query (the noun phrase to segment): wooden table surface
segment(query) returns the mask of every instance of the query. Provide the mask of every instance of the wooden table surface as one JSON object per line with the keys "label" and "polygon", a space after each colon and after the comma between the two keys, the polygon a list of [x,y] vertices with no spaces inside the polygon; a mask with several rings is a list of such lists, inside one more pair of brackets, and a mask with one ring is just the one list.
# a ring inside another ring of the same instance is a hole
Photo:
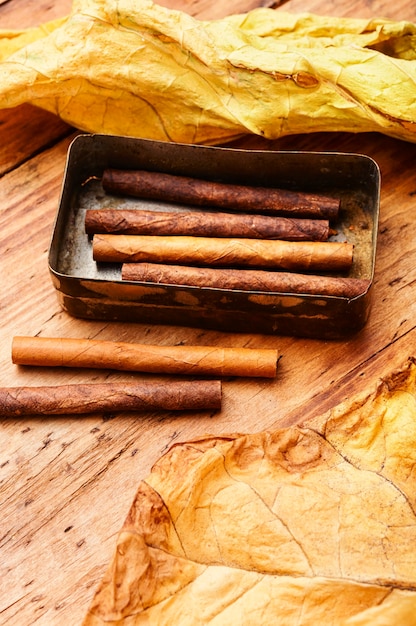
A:
{"label": "wooden table surface", "polygon": [[[240,148],[327,150],[364,153],[375,159],[380,166],[382,181],[378,246],[371,316],[364,330],[348,340],[334,342],[252,334],[243,335],[176,327],[77,320],[61,310],[48,271],[47,254],[62,181],[67,149],[77,132],[55,117],[27,105],[0,112],[0,252],[1,272],[0,309],[0,386],[131,380],[141,375],[103,371],[20,368],[11,363],[11,340],[14,335],[31,335],[107,339],[166,345],[174,343],[245,347],[278,348],[281,354],[278,377],[272,380],[252,379],[224,380],[222,410],[213,414],[165,415],[156,411],[136,416],[38,418],[2,420],[0,429],[0,623],[23,626],[43,624],[79,625],[113,551],[115,540],[140,481],[172,443],[207,433],[250,432],[272,429],[311,417],[364,390],[373,388],[378,380],[415,353],[416,317],[414,286],[416,279],[416,237],[414,233],[416,192],[416,146],[375,134],[325,134],[291,137],[268,143],[252,136],[237,143]],[[416,5],[410,0],[289,0],[275,9],[296,12],[307,11],[335,16],[384,17],[416,21]],[[0,29],[26,28],[69,13],[71,0],[4,0],[0,2]],[[160,3],[207,19],[279,3],[251,0],[165,0]]]}

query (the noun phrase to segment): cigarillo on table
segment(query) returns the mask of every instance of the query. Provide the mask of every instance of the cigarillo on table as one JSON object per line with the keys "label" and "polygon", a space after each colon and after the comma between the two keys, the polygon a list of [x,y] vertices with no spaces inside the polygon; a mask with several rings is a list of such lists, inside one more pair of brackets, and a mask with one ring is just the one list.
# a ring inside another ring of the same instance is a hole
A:
{"label": "cigarillo on table", "polygon": [[276,376],[278,357],[277,349],[230,348],[199,346],[157,346],[142,344],[71,338],[54,338],[15,336],[12,342],[12,360],[14,364],[37,366],[110,369],[137,371],[150,373],[184,375],[261,377],[272,378]]}
{"label": "cigarillo on table", "polygon": [[292,271],[319,271],[334,272],[350,270],[353,259],[353,244],[345,242],[334,242],[300,241],[294,242],[278,240],[239,239],[180,236],[161,236],[102,234],[96,234],[93,238],[93,259],[98,262],[139,262],[172,263],[182,265],[223,266],[221,267],[243,266],[291,270]]}
{"label": "cigarillo on table", "polygon": [[275,292],[280,293],[305,294],[353,298],[363,294],[370,286],[370,280],[350,277],[341,277],[310,275],[288,272],[278,272],[262,270],[209,268],[170,265],[151,263],[124,263],[122,267],[122,280],[140,282],[184,286],[189,286],[231,290]]}
{"label": "cigarillo on table", "polygon": [[243,210],[255,213],[271,213],[276,215],[298,217],[333,219],[338,215],[341,200],[322,194],[293,191],[274,188],[225,183],[157,172],[138,170],[119,170],[110,168],[103,171],[102,182],[103,188],[107,192],[148,199],[204,207],[216,207],[239,211]]}
{"label": "cigarillo on table", "polygon": [[52,415],[76,415],[97,413],[154,410],[183,411],[188,410],[219,409],[221,405],[221,381],[198,381],[121,383],[76,384],[52,386],[0,388],[0,418],[27,416]]}
{"label": "cigarillo on table", "polygon": [[281,239],[291,241],[301,241],[305,240],[326,241],[332,232],[328,220],[318,219],[299,219],[250,214],[242,214],[202,211],[162,211],[138,209],[87,209],[85,216],[85,229],[87,234],[103,234],[160,235],[164,236],[175,235],[183,235],[213,237],[231,237],[265,239]]}

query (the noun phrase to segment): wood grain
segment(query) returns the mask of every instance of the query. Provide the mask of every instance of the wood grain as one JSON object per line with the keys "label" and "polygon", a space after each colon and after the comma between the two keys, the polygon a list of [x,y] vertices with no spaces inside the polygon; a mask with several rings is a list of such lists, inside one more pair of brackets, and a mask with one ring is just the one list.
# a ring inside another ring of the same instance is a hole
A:
{"label": "wood grain", "polygon": [[[75,131],[55,115],[27,104],[12,109],[0,110],[0,127],[2,140],[0,144],[0,176],[17,167],[50,145]],[[31,141],[27,141],[27,137],[31,137]]]}
{"label": "wood grain", "polygon": [[282,7],[283,10],[295,13],[310,12],[322,15],[329,15],[342,17],[365,18],[370,18],[381,17],[398,20],[407,20],[414,21],[414,7],[412,3],[407,0],[399,0],[393,3],[389,0],[327,0],[308,0],[308,3],[301,0],[287,0]]}
{"label": "wood grain", "polygon": [[[300,422],[324,412],[347,397],[374,387],[377,381],[414,354],[416,314],[413,295],[416,278],[416,243],[413,226],[416,180],[414,176],[416,146],[377,135],[324,134],[296,136],[269,143],[253,137],[232,144],[241,148],[345,151],[363,153],[377,160],[382,176],[380,221],[372,311],[364,330],[347,341],[329,342],[262,335],[259,328],[256,333],[238,335],[196,329],[87,321],[72,318],[60,309],[47,267],[48,248],[59,199],[68,146],[76,132],[53,117],[29,106],[0,112],[0,253],[1,265],[0,318],[0,386],[9,386],[136,380],[137,375],[98,370],[67,370],[17,367],[11,363],[11,339],[16,335],[79,337],[167,345],[173,343],[243,347],[277,348],[282,355],[276,380],[224,379],[222,410],[209,415],[177,416],[150,412],[140,419],[124,415],[96,416],[83,419],[30,418],[2,421],[0,432],[0,504],[2,513],[0,539],[0,623],[7,625],[79,625],[115,546],[115,538],[131,503],[139,481],[146,476],[154,462],[175,442],[190,439],[205,433],[255,432]],[[288,0],[281,9],[337,15],[385,16],[416,20],[416,6],[409,1]],[[53,3],[12,0],[0,5],[0,28],[28,25],[67,14],[71,4],[66,0]],[[265,3],[236,0],[221,3],[213,0],[166,0],[162,3],[207,19],[247,10]],[[140,380],[162,379],[151,375],[140,375]]]}
{"label": "wood grain", "polygon": [[10,30],[19,30],[39,25],[46,22],[68,15],[72,6],[72,0],[60,0],[56,2],[51,2],[48,0],[9,0],[0,6],[0,28]]}

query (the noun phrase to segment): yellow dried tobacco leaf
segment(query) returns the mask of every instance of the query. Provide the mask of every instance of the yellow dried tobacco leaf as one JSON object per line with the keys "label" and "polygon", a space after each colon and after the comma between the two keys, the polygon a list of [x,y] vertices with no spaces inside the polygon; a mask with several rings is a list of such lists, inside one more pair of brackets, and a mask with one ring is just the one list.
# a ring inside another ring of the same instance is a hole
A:
{"label": "yellow dried tobacco leaf", "polygon": [[290,134],[320,131],[379,132],[414,143],[416,136],[416,25],[406,22],[327,17],[310,14],[292,14],[265,8],[212,21],[199,21],[184,12],[166,9],[148,0],[76,0],[67,18],[21,32],[0,31],[0,108],[13,107],[23,103],[31,103],[58,114],[63,120],[84,131],[126,135],[168,141],[214,144],[248,134],[254,134],[273,139]]}
{"label": "yellow dried tobacco leaf", "polygon": [[161,626],[238,626],[416,626],[416,369],[414,357],[401,369],[382,381],[375,392],[350,400],[308,424],[269,432],[206,437],[173,446],[154,466],[148,478],[142,481],[128,516],[119,535],[112,562],[97,591],[82,625],[87,626],[138,626],[146,623]]}

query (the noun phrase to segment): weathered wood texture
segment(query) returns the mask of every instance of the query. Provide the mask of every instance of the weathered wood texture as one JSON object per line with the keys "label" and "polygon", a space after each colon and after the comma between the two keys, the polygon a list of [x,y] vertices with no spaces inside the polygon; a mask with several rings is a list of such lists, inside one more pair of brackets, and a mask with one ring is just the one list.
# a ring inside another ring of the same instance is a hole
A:
{"label": "weathered wood texture", "polygon": [[[59,198],[67,148],[76,132],[55,118],[30,106],[0,112],[0,257],[1,261],[0,320],[0,385],[7,386],[133,380],[134,375],[98,371],[21,368],[12,365],[10,355],[13,335],[69,336],[163,344],[177,343],[245,347],[278,348],[282,355],[277,380],[225,380],[222,412],[175,417],[154,412],[145,415],[78,418],[3,420],[0,425],[0,581],[0,624],[9,625],[79,625],[115,545],[115,535],[121,526],[140,479],[146,476],[155,460],[174,442],[206,433],[255,432],[298,422],[327,410],[345,398],[373,386],[383,376],[414,354],[416,313],[413,290],[416,279],[416,240],[413,233],[416,146],[373,134],[361,135],[334,134],[292,137],[269,144],[253,137],[235,143],[243,148],[329,150],[365,153],[378,161],[382,175],[381,210],[372,314],[365,330],[347,341],[327,342],[250,334],[238,335],[193,329],[84,321],[71,318],[59,308],[47,267],[47,252]],[[415,3],[362,0],[291,0],[281,5],[284,10],[309,11],[335,15],[378,16],[416,20]],[[52,3],[11,0],[0,5],[0,28],[21,27],[67,14],[70,4],[68,0]],[[163,4],[206,18],[248,10],[268,2],[196,0],[165,0]]]}

